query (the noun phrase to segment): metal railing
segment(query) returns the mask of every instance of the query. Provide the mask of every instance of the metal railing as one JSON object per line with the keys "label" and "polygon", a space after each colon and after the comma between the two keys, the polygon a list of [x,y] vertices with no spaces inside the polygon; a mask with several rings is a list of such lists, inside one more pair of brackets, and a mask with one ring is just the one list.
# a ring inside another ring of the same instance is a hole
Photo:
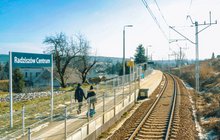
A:
{"label": "metal railing", "polygon": [[[32,136],[35,137],[34,133],[42,133],[39,131],[45,127],[50,127],[51,124],[55,123],[59,125],[63,125],[65,124],[63,132],[62,131],[56,134],[57,135],[45,136],[51,138],[56,137],[65,138],[70,134],[76,131],[76,129],[70,128],[68,121],[70,120],[72,121],[77,119],[80,120],[79,128],[93,119],[87,116],[86,113],[90,110],[89,103],[91,101],[83,100],[82,113],[77,115],[78,103],[74,101],[74,91],[68,92],[64,93],[64,95],[60,95],[54,96],[54,111],[53,118],[51,121],[50,110],[50,100],[42,101],[41,103],[25,106],[19,110],[15,111],[14,116],[14,127],[10,129],[9,118],[9,114],[6,114],[0,117],[0,125],[1,123],[0,132],[0,138],[3,139],[20,138],[24,137],[27,138]],[[95,103],[96,109],[96,115],[93,117],[96,117],[113,108],[117,105],[123,102],[124,104],[124,99],[128,97],[131,98],[131,93],[135,92],[138,88],[140,83],[137,81],[142,78],[138,68],[134,73],[123,76],[119,76],[113,79],[104,82],[98,83],[100,84],[93,86],[95,87],[97,102]],[[148,70],[144,72],[144,77],[150,74],[152,70]],[[44,135],[41,137],[36,137],[36,139],[45,139]],[[87,95],[87,89],[84,89],[84,90]]]}

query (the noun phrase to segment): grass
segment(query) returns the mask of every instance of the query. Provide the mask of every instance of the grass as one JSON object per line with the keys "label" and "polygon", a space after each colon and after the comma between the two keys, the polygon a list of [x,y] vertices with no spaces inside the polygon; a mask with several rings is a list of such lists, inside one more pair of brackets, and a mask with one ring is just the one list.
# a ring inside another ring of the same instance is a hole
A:
{"label": "grass", "polygon": [[[42,103],[50,101],[51,97],[49,96],[45,97],[36,98],[31,100],[28,100],[16,102],[13,103],[13,110],[17,111],[22,109],[22,106],[37,105],[42,104]],[[9,102],[0,102],[0,106],[1,110],[0,111],[0,115],[2,115],[6,113],[9,113],[10,106]],[[66,94],[59,94],[61,95],[54,96],[54,100],[56,100],[56,98],[60,98],[59,99],[63,97],[63,99],[70,99],[70,97],[66,97],[69,95],[66,96]],[[63,91],[65,92],[72,91],[76,88],[70,87],[66,87],[68,88],[60,88],[59,91]],[[7,96],[8,94],[8,92],[0,92],[0,97],[3,98]],[[56,101],[59,102],[60,104],[60,101]]]}
{"label": "grass", "polygon": [[[206,131],[213,130],[214,130],[220,134],[220,106],[220,91],[219,87],[220,77],[220,70],[219,72],[220,67],[220,63],[219,59],[212,59],[208,60],[202,61],[200,63],[200,88],[204,93],[196,95],[196,102],[197,114],[199,118],[203,117],[208,120],[208,123],[203,124],[200,122],[205,129]],[[195,75],[194,77],[195,69],[195,65],[190,65],[181,68],[181,76],[178,70],[173,70],[173,73],[179,76],[193,87],[195,86]],[[212,121],[214,120],[219,120],[217,121]]]}
{"label": "grass", "polygon": [[[22,109],[22,106],[26,105],[24,106],[26,106],[34,104],[37,104],[50,100],[50,97],[43,97],[39,98],[31,100],[22,101],[13,103],[13,110],[17,111]],[[9,113],[10,109],[9,111],[10,106],[9,102],[0,102],[1,112],[0,110],[0,115],[2,115],[6,113]]]}
{"label": "grass", "polygon": [[[22,116],[21,109],[22,111],[22,106],[25,106],[25,122],[26,126],[31,125],[45,119],[50,117],[50,102],[51,98],[52,97],[48,96],[47,97],[43,97],[37,98],[30,100],[15,102],[13,104],[14,115],[13,120],[15,128],[11,129],[9,127],[9,113],[10,103],[8,102],[0,102],[0,109],[1,107],[0,114],[0,134],[4,134],[5,135],[7,130],[10,133],[16,130],[20,130],[22,126]],[[58,117],[62,115],[64,110],[63,106],[70,103],[71,97],[74,99],[75,89],[74,87],[69,87],[65,88],[60,88],[59,91],[64,91],[65,93],[57,95],[54,95],[54,116],[58,116]],[[112,89],[112,84],[114,84],[110,82],[107,84],[101,84],[99,85],[97,95],[100,94],[104,93],[109,94]],[[86,84],[81,86],[85,90],[83,91],[88,91],[90,86],[90,85]],[[3,98],[9,94],[6,92],[1,92],[0,94]]]}
{"label": "grass", "polygon": [[0,98],[4,98],[10,93],[7,92],[0,91]]}
{"label": "grass", "polygon": [[[15,127],[12,129],[9,128],[9,110],[10,106],[9,102],[1,102],[0,105],[1,110],[0,111],[0,134],[4,134],[6,131],[13,132],[13,131],[21,129],[22,120],[22,116],[21,109],[22,111],[22,106],[25,105],[25,122],[26,126],[31,125],[40,121],[46,118],[49,118],[50,116],[50,96],[48,96],[46,97],[36,98],[36,99],[17,102],[16,101],[13,105],[14,115],[13,119],[14,125]],[[70,92],[69,94],[68,92],[63,94],[54,96],[54,106],[58,106],[60,104],[65,104],[65,100],[70,100]],[[54,113],[61,114],[63,111],[63,109],[59,108],[55,109],[54,107]]]}
{"label": "grass", "polygon": [[64,88],[60,88],[59,91],[72,91],[76,88],[72,87],[68,87]]}

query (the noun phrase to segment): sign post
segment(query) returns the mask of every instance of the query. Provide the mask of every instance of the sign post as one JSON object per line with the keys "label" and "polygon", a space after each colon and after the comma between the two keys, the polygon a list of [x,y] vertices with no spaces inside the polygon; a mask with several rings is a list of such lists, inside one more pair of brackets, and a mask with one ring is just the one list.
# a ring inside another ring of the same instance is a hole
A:
{"label": "sign post", "polygon": [[[9,52],[9,58],[10,56],[9,63],[9,84],[10,102],[10,127],[13,128],[13,95],[12,76],[12,72],[13,68],[23,68],[27,67],[29,68],[46,67],[51,67],[51,113],[54,113],[53,112],[53,56],[49,54],[39,54],[29,53],[13,52]],[[50,115],[53,116],[52,114]]]}
{"label": "sign post", "polygon": [[[131,75],[132,75],[131,72],[132,71],[132,67],[134,67],[134,62],[132,58],[130,58],[130,60],[127,62],[127,66],[129,66],[129,94],[131,93]],[[129,98],[129,101],[130,101],[130,98]],[[130,96],[129,97],[130,97]]]}
{"label": "sign post", "polygon": [[13,128],[13,100],[12,91],[13,93],[12,88],[12,52],[9,52],[9,86],[10,100],[10,127]]}
{"label": "sign post", "polygon": [[53,119],[53,108],[54,104],[53,97],[53,56],[51,53],[51,122]]}

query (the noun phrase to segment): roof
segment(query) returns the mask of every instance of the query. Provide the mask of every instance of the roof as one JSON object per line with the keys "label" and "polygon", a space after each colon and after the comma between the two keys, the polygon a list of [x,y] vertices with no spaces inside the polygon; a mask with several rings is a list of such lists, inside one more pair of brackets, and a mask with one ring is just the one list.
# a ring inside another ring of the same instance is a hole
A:
{"label": "roof", "polygon": [[9,60],[9,55],[4,54],[0,54],[0,63],[2,64],[6,64]]}

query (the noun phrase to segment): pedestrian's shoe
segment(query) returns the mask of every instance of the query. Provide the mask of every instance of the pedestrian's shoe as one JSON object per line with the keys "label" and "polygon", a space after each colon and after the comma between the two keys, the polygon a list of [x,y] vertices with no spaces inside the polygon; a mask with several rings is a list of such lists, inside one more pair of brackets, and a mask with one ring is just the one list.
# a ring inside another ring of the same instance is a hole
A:
{"label": "pedestrian's shoe", "polygon": [[81,110],[77,110],[77,114],[80,114],[81,112]]}
{"label": "pedestrian's shoe", "polygon": [[89,112],[86,113],[87,117],[90,117],[88,116],[93,117],[95,113],[96,113],[94,109],[90,109]]}

